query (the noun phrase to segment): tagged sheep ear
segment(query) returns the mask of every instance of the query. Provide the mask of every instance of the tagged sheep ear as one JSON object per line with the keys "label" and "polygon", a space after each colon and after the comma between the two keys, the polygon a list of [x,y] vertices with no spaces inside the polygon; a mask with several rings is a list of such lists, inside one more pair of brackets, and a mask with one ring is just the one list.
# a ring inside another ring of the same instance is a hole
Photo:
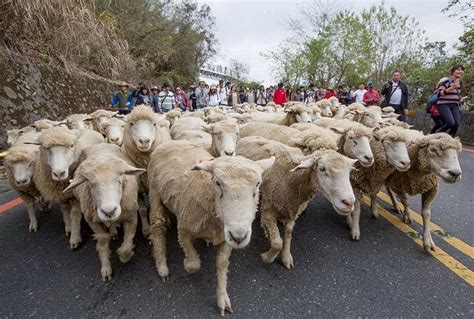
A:
{"label": "tagged sheep ear", "polygon": [[315,163],[315,159],[314,158],[310,158],[306,160],[305,160],[300,164],[291,170],[290,171],[290,172],[294,172],[301,169],[307,169],[313,167]]}
{"label": "tagged sheep ear", "polygon": [[192,170],[204,170],[208,172],[212,172],[212,165],[213,161],[211,160],[207,161],[203,161],[194,165],[191,169]]}
{"label": "tagged sheep ear", "polygon": [[80,175],[76,177],[71,181],[70,185],[63,190],[63,193],[65,193],[70,190],[71,190],[81,184],[85,182],[87,180],[81,175]]}
{"label": "tagged sheep ear", "polygon": [[139,168],[129,165],[125,167],[124,174],[127,175],[140,175],[145,172],[146,172],[146,169]]}
{"label": "tagged sheep ear", "polygon": [[271,156],[270,158],[256,161],[256,162],[264,171],[269,169],[270,168],[274,165],[276,159],[275,156]]}
{"label": "tagged sheep ear", "polygon": [[346,131],[347,130],[343,128],[331,127],[330,129],[335,132],[339,134],[344,134]]}
{"label": "tagged sheep ear", "polygon": [[22,143],[24,144],[33,145],[37,145],[41,146],[42,144],[41,142],[35,141],[26,141]]}

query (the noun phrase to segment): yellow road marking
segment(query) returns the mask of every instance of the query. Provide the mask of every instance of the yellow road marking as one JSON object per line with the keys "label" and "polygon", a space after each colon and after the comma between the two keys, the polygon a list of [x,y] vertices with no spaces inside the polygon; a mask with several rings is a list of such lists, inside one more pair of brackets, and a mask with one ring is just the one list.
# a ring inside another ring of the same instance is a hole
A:
{"label": "yellow road marking", "polygon": [[[469,269],[464,265],[437,246],[436,251],[431,252],[431,255],[434,257],[449,269],[469,284],[469,285],[474,286],[474,272]],[[377,207],[380,215],[386,219],[390,223],[405,234],[412,233],[416,233],[416,231],[408,225],[404,223],[398,218],[391,213],[383,207],[377,203]],[[415,243],[421,247],[423,247],[423,243],[421,239],[409,236]],[[365,204],[370,205],[370,200],[364,195],[363,201]]]}
{"label": "yellow road marking", "polygon": [[[474,259],[474,247],[466,243],[460,239],[456,237],[452,236],[440,236],[444,241],[466,255]],[[421,225],[423,225],[423,219],[421,215],[413,210],[409,209],[411,214],[412,220]],[[391,200],[389,196],[383,192],[379,192],[378,197],[382,200],[391,205]],[[441,227],[437,225],[430,221],[430,227],[431,231],[439,231],[443,233],[446,233]]]}

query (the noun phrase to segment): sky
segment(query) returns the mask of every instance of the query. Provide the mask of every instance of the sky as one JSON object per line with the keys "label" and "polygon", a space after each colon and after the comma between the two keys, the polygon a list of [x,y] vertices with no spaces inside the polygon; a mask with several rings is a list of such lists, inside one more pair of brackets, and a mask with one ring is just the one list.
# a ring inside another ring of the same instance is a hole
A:
{"label": "sky", "polygon": [[[289,17],[298,17],[300,9],[307,7],[313,1],[269,0],[198,0],[199,3],[207,3],[216,19],[216,37],[219,42],[218,54],[213,58],[212,62],[225,65],[230,59],[235,58],[248,64],[250,68],[249,77],[253,80],[262,81],[267,85],[274,82],[272,75],[270,61],[261,56],[262,52],[284,45],[284,41],[292,36],[287,23]],[[398,13],[415,18],[419,23],[420,28],[426,31],[425,35],[431,41],[446,41],[448,47],[453,46],[457,41],[458,37],[463,34],[463,25],[456,19],[448,16],[440,11],[447,5],[448,0],[384,0],[386,7],[394,6]],[[382,1],[354,0],[350,1],[342,0],[333,0],[341,8],[359,12],[369,7],[373,4],[378,4]]]}

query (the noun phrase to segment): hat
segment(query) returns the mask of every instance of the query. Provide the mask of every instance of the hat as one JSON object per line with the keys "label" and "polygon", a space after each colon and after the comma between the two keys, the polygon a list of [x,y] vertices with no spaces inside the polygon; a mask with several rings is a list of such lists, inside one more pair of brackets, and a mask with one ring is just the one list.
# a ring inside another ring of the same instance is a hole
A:
{"label": "hat", "polygon": [[159,88],[155,85],[154,84],[151,88],[151,90],[159,90]]}
{"label": "hat", "polygon": [[368,87],[374,87],[373,82],[369,81],[367,84]]}
{"label": "hat", "polygon": [[129,84],[127,82],[123,81],[121,83],[120,81],[119,87],[125,87],[123,86],[129,87]]}
{"label": "hat", "polygon": [[216,89],[216,86],[215,85],[211,85],[210,88],[211,89]]}

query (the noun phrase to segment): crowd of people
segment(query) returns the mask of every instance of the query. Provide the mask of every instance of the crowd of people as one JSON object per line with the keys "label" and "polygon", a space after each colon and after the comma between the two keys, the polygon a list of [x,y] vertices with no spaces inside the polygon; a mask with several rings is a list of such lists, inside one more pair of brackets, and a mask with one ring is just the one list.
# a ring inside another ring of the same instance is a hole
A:
{"label": "crowd of people", "polygon": [[[338,85],[336,90],[333,86],[319,87],[314,84],[295,88],[285,87],[283,83],[276,85],[253,87],[236,86],[231,83],[220,80],[217,85],[210,85],[201,80],[197,86],[191,85],[187,87],[177,86],[173,90],[170,82],[164,82],[161,88],[156,85],[148,86],[144,81],[137,86],[131,86],[125,82],[120,82],[119,91],[113,98],[110,106],[126,110],[132,109],[134,105],[148,104],[158,113],[165,113],[175,108],[179,108],[184,111],[192,111],[206,107],[223,105],[230,106],[247,102],[263,106],[270,102],[281,105],[289,101],[298,101],[306,104],[335,96],[341,104],[347,105],[356,102],[368,107],[375,106],[391,106],[399,116],[399,120],[405,121],[408,104],[409,90],[406,84],[401,81],[401,74],[400,70],[393,70],[391,79],[385,83],[379,91],[374,87],[373,82],[361,83],[357,86]],[[460,124],[460,111],[462,83],[460,79],[464,72],[464,68],[461,64],[451,68],[451,75],[440,80],[426,108],[435,123],[432,132],[447,132],[454,136]]]}

